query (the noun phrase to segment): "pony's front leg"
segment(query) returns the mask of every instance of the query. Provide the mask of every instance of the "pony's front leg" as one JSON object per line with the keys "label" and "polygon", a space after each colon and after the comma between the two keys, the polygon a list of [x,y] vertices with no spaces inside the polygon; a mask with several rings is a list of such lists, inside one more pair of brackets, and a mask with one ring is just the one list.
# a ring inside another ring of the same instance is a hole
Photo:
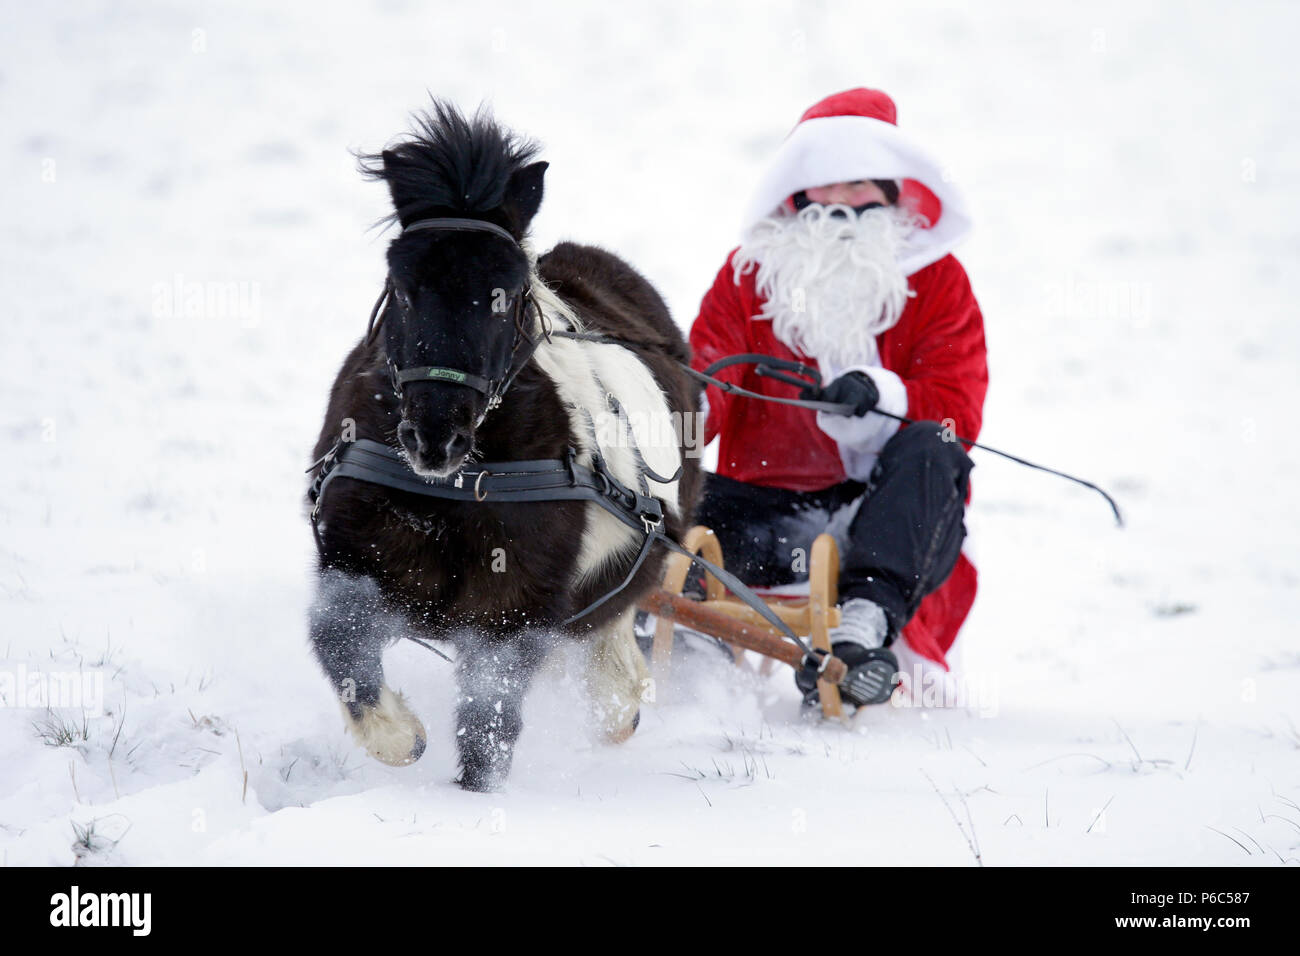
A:
{"label": "pony's front leg", "polygon": [[636,607],[629,607],[626,612],[592,638],[587,666],[587,683],[593,726],[599,736],[611,743],[621,743],[631,737],[638,726],[642,701],[653,699],[651,678],[644,656],[636,643],[634,624]]}
{"label": "pony's front leg", "polygon": [[373,758],[392,766],[406,766],[422,756],[427,739],[424,727],[400,696],[383,682],[382,651],[391,638],[391,629],[396,623],[384,608],[378,585],[372,578],[329,568],[321,573],[316,599],[310,610],[310,637],[316,656],[337,693],[350,734]]}
{"label": "pony's front leg", "polygon": [[484,639],[474,638],[462,642],[457,665],[459,691],[456,732],[461,772],[459,782],[463,788],[476,791],[490,791],[502,785],[510,769],[515,744],[522,729],[521,713],[524,695],[545,654],[546,642],[541,634],[525,633]]}

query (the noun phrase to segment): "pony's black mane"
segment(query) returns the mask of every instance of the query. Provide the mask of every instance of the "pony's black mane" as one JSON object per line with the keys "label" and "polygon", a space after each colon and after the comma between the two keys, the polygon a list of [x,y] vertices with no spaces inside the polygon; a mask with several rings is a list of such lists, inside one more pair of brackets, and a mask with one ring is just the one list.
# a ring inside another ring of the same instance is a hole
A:
{"label": "pony's black mane", "polygon": [[379,153],[359,155],[359,168],[367,178],[386,181],[396,210],[383,221],[407,224],[417,219],[441,215],[471,216],[496,210],[502,205],[511,176],[534,159],[540,148],[536,142],[517,135],[499,125],[484,105],[469,119],[457,107],[445,100],[435,98],[429,111],[415,114],[415,130],[407,137]]}

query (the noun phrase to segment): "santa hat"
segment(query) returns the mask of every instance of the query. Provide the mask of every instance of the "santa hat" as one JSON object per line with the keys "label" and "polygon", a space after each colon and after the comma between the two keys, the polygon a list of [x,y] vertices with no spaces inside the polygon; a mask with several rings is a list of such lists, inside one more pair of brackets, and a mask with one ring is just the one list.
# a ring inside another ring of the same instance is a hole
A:
{"label": "santa hat", "polygon": [[914,232],[899,264],[908,276],[948,254],[970,232],[971,222],[961,191],[944,177],[941,165],[897,128],[895,103],[882,91],[858,88],[831,95],[807,110],[776,153],[754,193],[745,214],[743,229],[747,232],[754,224],[774,214],[790,196],[806,189],[855,180],[894,180],[900,183],[899,205],[913,209],[926,223]]}

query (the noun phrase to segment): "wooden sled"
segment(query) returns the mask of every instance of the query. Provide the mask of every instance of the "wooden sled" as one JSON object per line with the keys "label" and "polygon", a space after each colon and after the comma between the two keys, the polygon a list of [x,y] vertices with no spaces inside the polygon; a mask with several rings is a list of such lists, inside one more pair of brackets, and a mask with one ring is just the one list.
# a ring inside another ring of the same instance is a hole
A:
{"label": "wooden sled", "polygon": [[[670,677],[674,622],[729,643],[738,665],[748,649],[765,656],[761,672],[768,673],[775,659],[798,669],[804,653],[744,602],[729,596],[722,582],[706,571],[706,599],[700,602],[681,596],[691,563],[687,557],[673,552],[668,558],[662,588],[643,599],[641,608],[656,616],[652,661],[658,695],[662,695]],[[829,631],[840,624],[838,601],[839,552],[834,539],[824,532],[814,540],[809,559],[809,594],[765,598],[772,611],[799,636],[808,638],[813,647],[831,653]],[[838,686],[846,672],[843,662],[831,656],[817,685],[823,713],[827,718],[841,718],[844,711]],[[714,533],[704,526],[694,526],[683,539],[683,547],[725,569],[721,547]]]}

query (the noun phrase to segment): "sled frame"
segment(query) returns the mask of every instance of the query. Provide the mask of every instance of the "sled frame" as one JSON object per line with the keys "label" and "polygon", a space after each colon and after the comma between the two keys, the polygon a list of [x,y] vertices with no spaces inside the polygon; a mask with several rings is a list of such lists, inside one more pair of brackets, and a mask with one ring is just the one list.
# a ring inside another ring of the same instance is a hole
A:
{"label": "sled frame", "polygon": [[[809,557],[809,595],[769,596],[764,602],[797,635],[808,638],[813,647],[831,655],[830,630],[841,623],[838,605],[839,550],[834,538],[823,532],[813,542]],[[700,606],[723,614],[778,637],[784,636],[750,607],[729,595],[723,583],[706,570],[706,596]],[[671,618],[656,617],[652,650],[652,663],[658,698],[670,681],[674,623]],[[720,543],[711,528],[697,525],[688,530],[681,543],[687,552],[700,555],[721,568],[726,568]],[[690,558],[673,552],[667,560],[662,589],[672,595],[681,595],[691,566]],[[819,679],[818,688],[823,717],[842,720],[844,712],[838,685]],[[743,648],[730,645],[736,665],[743,665],[746,656]],[[760,673],[769,674],[776,661],[764,656]],[[717,638],[725,640],[725,635],[713,634]]]}

